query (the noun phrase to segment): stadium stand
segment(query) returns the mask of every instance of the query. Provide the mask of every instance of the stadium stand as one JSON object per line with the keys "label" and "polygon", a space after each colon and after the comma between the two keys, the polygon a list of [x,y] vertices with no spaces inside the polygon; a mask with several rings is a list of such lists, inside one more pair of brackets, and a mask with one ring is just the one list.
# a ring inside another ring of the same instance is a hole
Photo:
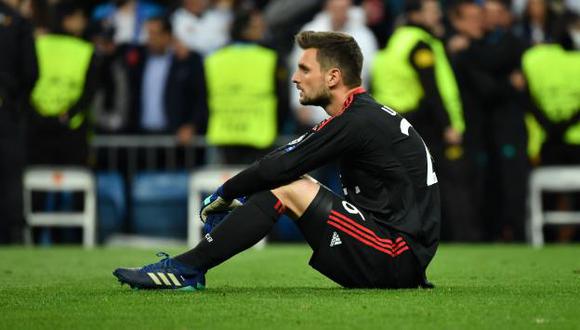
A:
{"label": "stadium stand", "polygon": [[96,172],[97,194],[97,221],[98,239],[99,243],[103,243],[112,235],[116,233],[121,232],[124,228],[127,211],[126,192],[125,183],[123,178],[119,172]]}
{"label": "stadium stand", "polygon": [[167,172],[142,172],[137,174],[133,180],[131,197],[132,201],[131,206],[132,226],[135,234],[156,237],[179,238],[185,238],[187,230],[187,220],[188,173],[179,171],[173,172]]}

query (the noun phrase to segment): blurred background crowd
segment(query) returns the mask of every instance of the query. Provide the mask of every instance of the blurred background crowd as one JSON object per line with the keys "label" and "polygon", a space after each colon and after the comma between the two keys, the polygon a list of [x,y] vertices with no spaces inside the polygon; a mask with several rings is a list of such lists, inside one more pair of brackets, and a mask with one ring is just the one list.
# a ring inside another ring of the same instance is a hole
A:
{"label": "blurred background crowd", "polygon": [[[324,110],[301,106],[290,78],[297,64],[299,54],[292,37],[301,30],[340,31],[353,35],[364,53],[363,84],[379,102],[402,112],[422,135],[434,156],[443,198],[443,239],[454,241],[521,241],[525,239],[526,200],[530,170],[535,166],[580,164],[580,0],[227,0],[118,0],[114,1],[0,0],[0,243],[20,242],[22,226],[22,171],[29,165],[85,165],[99,173],[117,173],[123,182],[119,199],[132,210],[138,173],[156,171],[160,173],[188,172],[204,166],[247,164],[325,119]],[[38,196],[34,207],[48,209],[75,203],[75,196]],[[342,193],[334,164],[313,174],[338,193]],[[577,196],[547,196],[551,208],[565,210],[580,206]],[[138,211],[127,211],[114,231],[134,233]],[[574,227],[561,227],[550,234],[553,240],[568,241],[579,238]]]}

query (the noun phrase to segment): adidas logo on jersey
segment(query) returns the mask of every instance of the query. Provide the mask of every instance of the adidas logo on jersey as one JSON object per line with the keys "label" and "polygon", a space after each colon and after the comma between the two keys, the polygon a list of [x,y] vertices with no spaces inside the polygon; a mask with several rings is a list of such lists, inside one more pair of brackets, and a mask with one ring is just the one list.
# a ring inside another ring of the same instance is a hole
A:
{"label": "adidas logo on jersey", "polygon": [[333,235],[330,242],[330,247],[334,247],[335,246],[343,244],[337,232],[333,232]]}

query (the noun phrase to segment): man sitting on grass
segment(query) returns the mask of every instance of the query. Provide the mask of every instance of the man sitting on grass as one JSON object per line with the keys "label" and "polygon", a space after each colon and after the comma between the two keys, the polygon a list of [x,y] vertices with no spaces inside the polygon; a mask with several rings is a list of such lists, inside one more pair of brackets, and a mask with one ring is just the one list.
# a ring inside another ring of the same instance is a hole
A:
{"label": "man sitting on grass", "polygon": [[[297,43],[304,50],[292,79],[300,93],[300,102],[304,105],[319,105],[331,116],[297,139],[269,154],[226,182],[203,202],[201,220],[218,223],[195,248],[180,255],[138,269],[118,268],[113,273],[120,281],[135,288],[152,289],[199,289],[205,287],[205,272],[253,245],[267,235],[280,215],[285,213],[294,219],[314,252],[309,265],[340,285],[351,288],[410,288],[430,286],[425,277],[425,271],[438,246],[440,222],[440,200],[436,174],[430,154],[424,142],[408,121],[389,108],[379,104],[361,87],[361,69],[363,60],[360,48],[352,37],[342,33],[304,31],[295,36]],[[344,198],[336,195],[305,174],[331,161],[339,161]],[[237,200],[249,196],[245,205]]]}

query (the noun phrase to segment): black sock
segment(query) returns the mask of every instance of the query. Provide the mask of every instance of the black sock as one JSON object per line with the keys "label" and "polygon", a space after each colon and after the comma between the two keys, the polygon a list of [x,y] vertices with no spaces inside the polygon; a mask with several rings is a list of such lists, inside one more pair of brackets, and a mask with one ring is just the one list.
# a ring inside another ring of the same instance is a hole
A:
{"label": "black sock", "polygon": [[266,191],[255,194],[242,206],[235,209],[194,248],[180,255],[175,257],[176,260],[204,271],[216,266],[238,253],[249,248],[258,242],[268,234],[279,217],[284,210],[284,206],[280,202],[270,191]]}

